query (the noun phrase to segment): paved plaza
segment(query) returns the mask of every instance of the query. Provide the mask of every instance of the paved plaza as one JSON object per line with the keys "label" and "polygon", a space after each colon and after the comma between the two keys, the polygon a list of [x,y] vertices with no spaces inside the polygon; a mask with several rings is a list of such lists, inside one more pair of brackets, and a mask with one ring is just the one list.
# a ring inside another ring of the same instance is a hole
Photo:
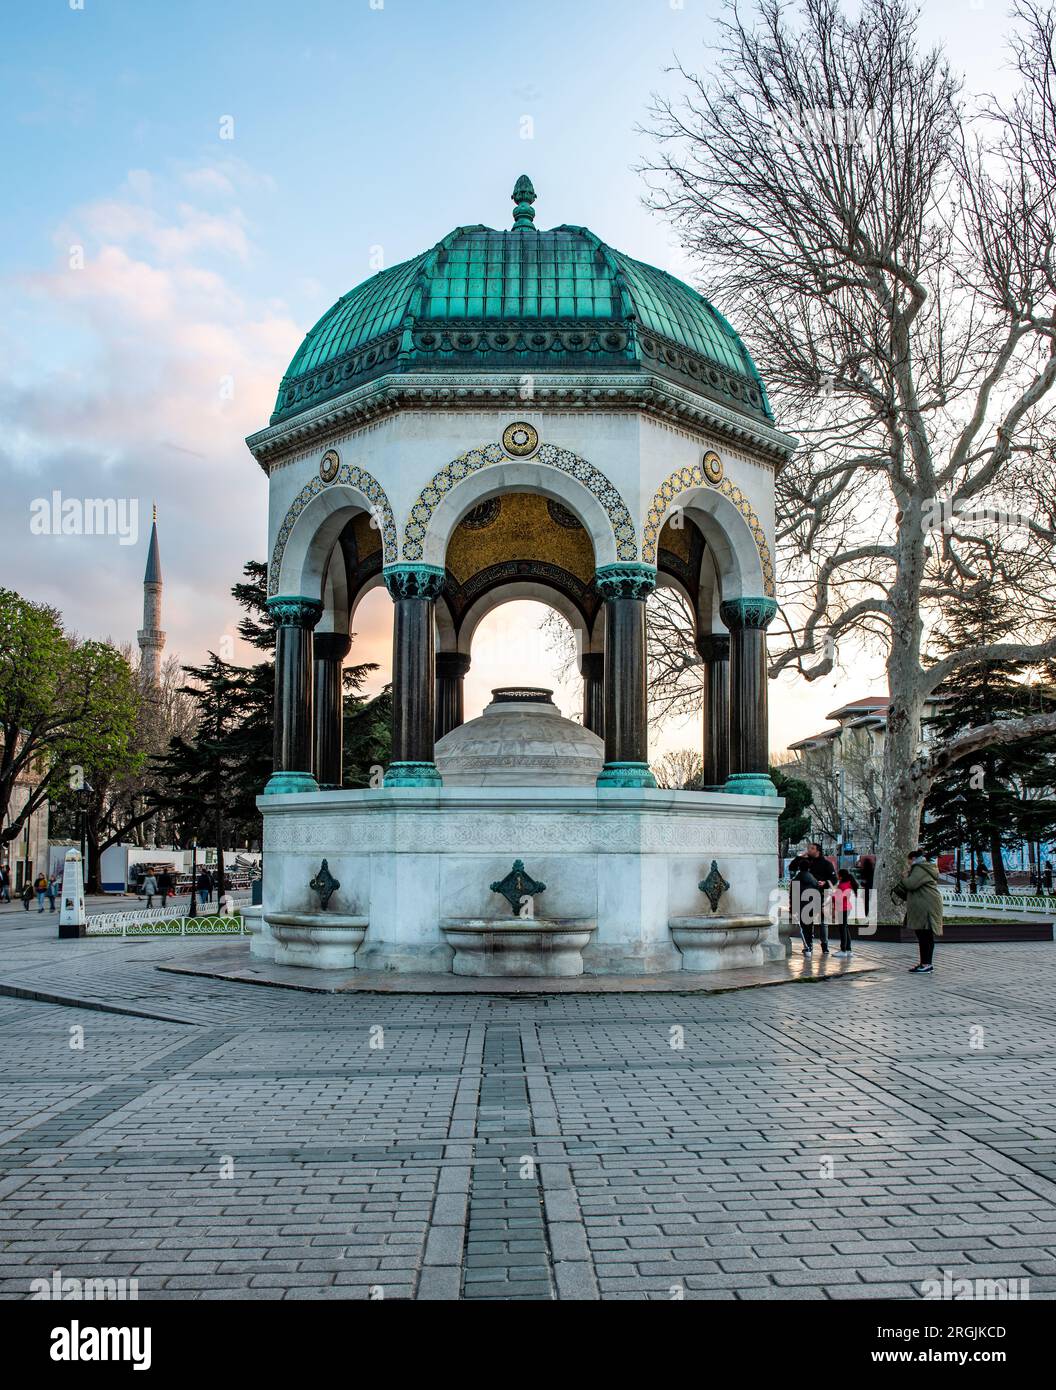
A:
{"label": "paved plaza", "polygon": [[155,968],[204,958],[216,943],[189,941],[53,940],[54,925],[5,916],[0,984],[0,1292],[25,1299],[35,1278],[137,1279],[139,1298],[632,1299],[919,1299],[924,1280],[1028,1279],[1032,1298],[1056,1293],[1056,946],[1047,944],[942,947],[933,977],[907,976],[912,947],[865,946],[874,973],[721,994],[447,995],[324,995],[166,973]]}

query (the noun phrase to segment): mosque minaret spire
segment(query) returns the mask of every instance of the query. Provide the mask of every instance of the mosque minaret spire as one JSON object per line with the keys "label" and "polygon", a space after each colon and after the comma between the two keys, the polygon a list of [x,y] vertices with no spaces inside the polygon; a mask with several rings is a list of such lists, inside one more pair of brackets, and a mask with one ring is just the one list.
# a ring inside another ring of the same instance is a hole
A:
{"label": "mosque minaret spire", "polygon": [[160,684],[160,671],[161,653],[165,644],[165,633],[160,629],[161,613],[161,598],[163,586],[157,526],[157,507],[153,508],[152,524],[144,580],[143,626],[138,635],[138,644],[141,650],[140,681],[144,688],[157,688]]}

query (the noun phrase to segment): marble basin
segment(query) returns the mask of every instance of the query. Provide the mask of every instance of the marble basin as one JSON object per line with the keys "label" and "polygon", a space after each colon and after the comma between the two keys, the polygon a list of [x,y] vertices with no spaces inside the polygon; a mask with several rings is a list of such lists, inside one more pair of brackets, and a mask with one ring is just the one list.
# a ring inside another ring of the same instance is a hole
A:
{"label": "marble basin", "polygon": [[670,920],[671,936],[682,955],[682,969],[703,972],[764,964],[768,958],[765,945],[772,931],[772,924],[768,916],[714,917],[677,917]]}
{"label": "marble basin", "polygon": [[362,944],[368,927],[368,917],[316,911],[303,913],[269,912],[265,920],[274,944],[273,958],[276,964],[325,969],[355,969],[357,951]]}
{"label": "marble basin", "polygon": [[588,919],[557,919],[508,917],[496,919],[447,919],[440,924],[447,943],[455,950],[451,973],[464,976],[487,977],[572,977],[583,975],[583,951],[597,925]]}

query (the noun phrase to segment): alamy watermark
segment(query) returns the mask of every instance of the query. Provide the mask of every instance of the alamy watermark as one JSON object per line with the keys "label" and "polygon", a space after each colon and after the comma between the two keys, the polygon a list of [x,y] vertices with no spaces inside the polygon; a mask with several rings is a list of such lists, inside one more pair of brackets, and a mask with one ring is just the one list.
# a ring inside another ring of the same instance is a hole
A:
{"label": "alamy watermark", "polygon": [[139,533],[139,500],[135,498],[65,498],[59,489],[54,489],[49,498],[36,498],[30,504],[30,531],[32,535],[93,536],[116,537],[120,545],[136,545]]}

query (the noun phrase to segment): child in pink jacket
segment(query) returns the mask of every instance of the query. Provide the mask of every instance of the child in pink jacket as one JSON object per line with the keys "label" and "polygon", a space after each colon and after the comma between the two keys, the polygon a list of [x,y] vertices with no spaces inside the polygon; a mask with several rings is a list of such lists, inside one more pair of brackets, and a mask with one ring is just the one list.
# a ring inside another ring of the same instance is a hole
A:
{"label": "child in pink jacket", "polygon": [[852,873],[846,868],[839,870],[837,883],[832,892],[834,919],[840,926],[840,949],[834,953],[834,957],[851,957],[852,951],[849,921],[854,919],[859,886]]}

